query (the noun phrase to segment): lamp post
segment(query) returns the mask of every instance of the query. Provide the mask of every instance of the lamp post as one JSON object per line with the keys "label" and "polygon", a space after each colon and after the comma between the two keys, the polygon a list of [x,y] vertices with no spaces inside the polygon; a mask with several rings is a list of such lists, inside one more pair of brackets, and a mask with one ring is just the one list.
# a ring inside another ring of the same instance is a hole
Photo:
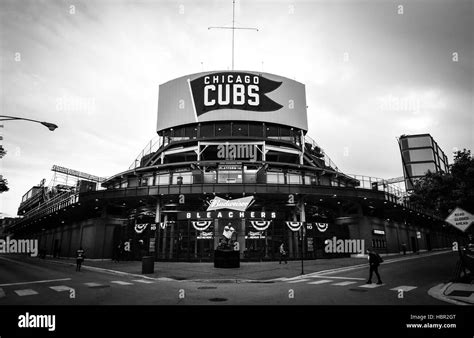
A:
{"label": "lamp post", "polygon": [[43,121],[41,121],[25,118],[18,117],[12,116],[8,116],[0,115],[0,121],[18,120],[22,120],[34,122],[39,123],[47,127],[50,131],[54,131],[54,130],[59,127],[55,124]]}

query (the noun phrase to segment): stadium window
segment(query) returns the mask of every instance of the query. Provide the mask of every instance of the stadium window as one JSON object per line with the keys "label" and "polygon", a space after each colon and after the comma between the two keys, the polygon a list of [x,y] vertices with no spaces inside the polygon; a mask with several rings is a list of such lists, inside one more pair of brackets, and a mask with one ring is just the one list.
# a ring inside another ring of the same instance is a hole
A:
{"label": "stadium window", "polygon": [[266,128],[266,137],[269,138],[274,138],[278,139],[279,135],[278,134],[278,127],[269,125],[267,125]]}
{"label": "stadium window", "polygon": [[189,126],[185,128],[185,138],[188,139],[196,139],[197,137],[197,126]]}
{"label": "stadium window", "polygon": [[261,124],[255,124],[251,123],[249,127],[249,136],[254,137],[263,137],[263,125]]}
{"label": "stadium window", "polygon": [[248,136],[249,134],[249,127],[247,123],[233,123],[232,126],[232,136]]}
{"label": "stadium window", "polygon": [[215,129],[215,135],[218,136],[231,136],[231,132],[230,123],[217,123]]}
{"label": "stadium window", "polygon": [[202,124],[200,127],[200,137],[203,138],[209,138],[214,137],[214,124]]}

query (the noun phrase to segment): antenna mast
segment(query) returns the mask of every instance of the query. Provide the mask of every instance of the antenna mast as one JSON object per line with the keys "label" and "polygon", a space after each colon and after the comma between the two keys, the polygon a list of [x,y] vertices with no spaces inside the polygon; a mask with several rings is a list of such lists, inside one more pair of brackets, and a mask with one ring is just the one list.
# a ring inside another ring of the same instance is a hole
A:
{"label": "antenna mast", "polygon": [[239,29],[242,30],[252,30],[259,31],[258,28],[248,27],[235,27],[235,0],[233,0],[233,6],[232,23],[232,27],[224,27],[220,26],[208,27],[209,31],[211,29],[231,29],[232,31],[232,70],[234,70],[234,38],[235,30]]}

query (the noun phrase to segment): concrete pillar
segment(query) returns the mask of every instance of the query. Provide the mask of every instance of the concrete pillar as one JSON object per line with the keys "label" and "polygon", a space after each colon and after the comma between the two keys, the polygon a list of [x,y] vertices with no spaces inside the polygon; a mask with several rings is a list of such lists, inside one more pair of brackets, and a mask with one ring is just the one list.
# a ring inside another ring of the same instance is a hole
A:
{"label": "concrete pillar", "polygon": [[[167,226],[165,226],[163,230],[162,245],[162,257],[165,258],[166,256],[166,240]],[[164,221],[163,219],[164,224],[166,224],[168,219],[168,215],[166,213],[164,216]]]}

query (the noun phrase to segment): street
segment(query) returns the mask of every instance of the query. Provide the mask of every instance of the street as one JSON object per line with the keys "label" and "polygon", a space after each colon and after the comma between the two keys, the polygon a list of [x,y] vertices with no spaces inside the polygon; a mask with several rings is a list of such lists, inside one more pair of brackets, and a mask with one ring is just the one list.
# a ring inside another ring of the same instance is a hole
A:
{"label": "street", "polygon": [[119,274],[83,269],[78,273],[73,266],[38,259],[32,260],[16,256],[0,255],[0,306],[7,305],[208,305],[216,304],[225,305],[446,305],[446,303],[432,298],[428,293],[429,288],[451,279],[458,256],[454,252],[434,252],[428,255],[400,257],[396,259],[385,258],[385,262],[379,268],[383,284],[365,284],[368,277],[368,265],[364,264],[330,271],[313,273],[304,276],[256,282],[222,282],[214,281],[207,283],[188,280],[170,280],[166,278],[150,278],[127,274]]}

